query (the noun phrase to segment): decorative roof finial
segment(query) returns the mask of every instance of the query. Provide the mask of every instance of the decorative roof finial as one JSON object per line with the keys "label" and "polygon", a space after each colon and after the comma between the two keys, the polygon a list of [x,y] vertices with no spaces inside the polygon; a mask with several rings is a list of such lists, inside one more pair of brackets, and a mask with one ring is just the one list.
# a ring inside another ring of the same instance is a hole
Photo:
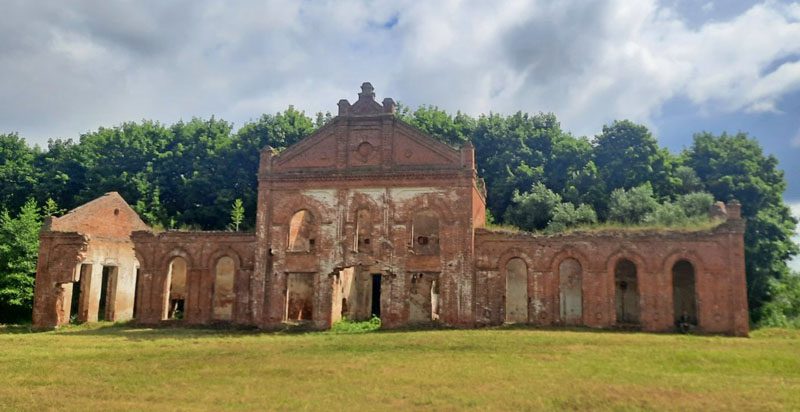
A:
{"label": "decorative roof finial", "polygon": [[361,86],[362,91],[359,94],[359,99],[370,98],[368,99],[374,100],[375,96],[374,89],[370,82],[364,82]]}

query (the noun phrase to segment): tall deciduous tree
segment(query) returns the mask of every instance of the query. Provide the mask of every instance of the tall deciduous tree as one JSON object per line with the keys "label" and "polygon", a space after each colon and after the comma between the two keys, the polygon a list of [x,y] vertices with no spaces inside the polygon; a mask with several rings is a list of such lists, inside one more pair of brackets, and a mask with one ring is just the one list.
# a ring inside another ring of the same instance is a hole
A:
{"label": "tall deciduous tree", "polygon": [[29,316],[33,300],[33,292],[39,241],[39,232],[41,225],[40,211],[34,199],[29,199],[19,210],[17,215],[13,216],[7,211],[0,212],[0,322],[4,322],[17,320],[21,317]]}
{"label": "tall deciduous tree", "polygon": [[708,133],[699,133],[694,136],[693,144],[685,154],[688,164],[693,168],[708,190],[715,198],[725,200],[735,199],[741,202],[743,215],[748,221],[745,237],[745,252],[749,305],[757,322],[760,316],[759,309],[769,297],[771,279],[781,279],[789,275],[787,261],[798,252],[798,247],[791,240],[797,222],[782,198],[786,185],[783,172],[778,168],[777,158],[765,155],[757,141],[743,133],[715,135]]}
{"label": "tall deciduous tree", "polygon": [[24,140],[15,133],[9,134],[0,134],[0,183],[0,205],[12,210],[16,210],[24,204],[26,199],[37,184],[34,162],[37,151],[29,147]]}

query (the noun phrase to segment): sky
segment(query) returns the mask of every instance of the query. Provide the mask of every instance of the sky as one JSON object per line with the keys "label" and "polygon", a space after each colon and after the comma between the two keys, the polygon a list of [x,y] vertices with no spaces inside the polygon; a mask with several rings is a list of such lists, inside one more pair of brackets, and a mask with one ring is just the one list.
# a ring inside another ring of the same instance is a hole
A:
{"label": "sky", "polygon": [[292,105],[310,114],[335,110],[340,98],[355,99],[361,82],[371,81],[379,99],[390,97],[412,107],[431,104],[453,112],[481,113],[554,112],[565,130],[591,137],[615,119],[630,119],[647,125],[664,145],[677,152],[690,144],[693,132],[747,132],[780,161],[789,185],[785,198],[800,215],[800,2],[675,0],[445,1],[241,1],[230,3],[209,0],[145,1],[4,1],[0,22],[0,133],[17,132],[31,143],[45,145],[49,138],[77,138],[83,133],[129,121],[152,119],[166,123],[214,115],[238,126],[265,113],[279,112]]}

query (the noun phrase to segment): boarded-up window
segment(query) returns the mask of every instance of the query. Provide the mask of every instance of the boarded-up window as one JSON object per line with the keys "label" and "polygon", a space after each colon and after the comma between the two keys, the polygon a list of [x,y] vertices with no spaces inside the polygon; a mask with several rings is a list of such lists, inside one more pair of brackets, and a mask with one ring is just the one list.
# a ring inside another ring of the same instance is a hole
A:
{"label": "boarded-up window", "polygon": [[685,260],[676,262],[672,269],[674,318],[676,325],[685,324],[698,325],[697,313],[695,283],[695,271],[693,265],[689,262]]}
{"label": "boarded-up window", "polygon": [[288,250],[296,252],[306,252],[314,250],[316,241],[314,237],[314,227],[315,223],[314,216],[307,210],[300,210],[293,215],[290,221],[288,243]]}
{"label": "boarded-up window", "polygon": [[420,255],[439,254],[439,220],[436,214],[431,211],[423,211],[414,215],[412,223],[412,241],[414,253]]}
{"label": "boarded-up window", "polygon": [[309,321],[313,320],[313,308],[314,288],[313,283],[314,275],[309,273],[290,273],[287,278],[286,301],[286,310],[285,321],[290,322]]}
{"label": "boarded-up window", "polygon": [[640,316],[639,295],[636,265],[631,261],[626,259],[622,259],[615,265],[615,287],[616,319],[618,324],[638,324],[640,321]]}
{"label": "boarded-up window", "polygon": [[226,256],[219,259],[216,264],[214,285],[213,308],[213,318],[217,320],[232,320],[233,307],[235,296],[234,290],[235,274],[235,261],[231,258]]}
{"label": "boarded-up window", "polygon": [[579,262],[573,258],[567,258],[559,264],[560,308],[561,318],[565,325],[578,325],[582,324],[582,268]]}
{"label": "boarded-up window", "polygon": [[181,257],[176,257],[171,260],[168,270],[164,307],[163,319],[182,319],[184,314],[186,294],[186,288],[187,264],[186,260]]}
{"label": "boarded-up window", "polygon": [[506,283],[505,306],[505,323],[524,323],[528,321],[528,303],[527,276],[527,265],[521,258],[511,258],[506,265]]}

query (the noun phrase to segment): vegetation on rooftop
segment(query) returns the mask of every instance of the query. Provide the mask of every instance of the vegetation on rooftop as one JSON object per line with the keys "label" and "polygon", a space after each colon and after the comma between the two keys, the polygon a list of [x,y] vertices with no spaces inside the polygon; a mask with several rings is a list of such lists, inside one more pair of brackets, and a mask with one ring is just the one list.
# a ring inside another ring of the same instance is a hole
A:
{"label": "vegetation on rooftop", "polygon": [[[706,225],[699,218],[709,200],[739,200],[748,223],[745,239],[749,305],[753,321],[769,325],[786,324],[800,309],[796,282],[786,263],[799,249],[791,240],[797,223],[781,197],[787,185],[775,157],[764,153],[757,140],[743,133],[714,135],[706,132],[694,134],[693,143],[678,154],[661,147],[646,126],[619,120],[603,127],[595,137],[575,136],[563,130],[554,114],[491,114],[475,117],[462,113],[451,114],[430,105],[413,110],[400,105],[399,118],[456,148],[470,140],[475,147],[478,173],[486,182],[488,210],[496,224],[552,233],[577,229],[601,230],[619,225],[683,230]],[[0,211],[5,211],[0,227],[0,322],[15,321],[30,314],[37,241],[36,236],[42,217],[31,211],[51,199],[51,210],[43,214],[58,214],[60,207],[70,209],[110,191],[118,191],[150,225],[167,229],[252,230],[255,222],[259,150],[268,145],[279,150],[292,145],[330,121],[331,115],[318,114],[314,119],[290,106],[285,112],[264,115],[235,129],[233,124],[217,118],[189,120],[167,125],[152,121],[128,122],[82,134],[76,139],[52,138],[45,149],[30,145],[15,133],[0,134]]]}

